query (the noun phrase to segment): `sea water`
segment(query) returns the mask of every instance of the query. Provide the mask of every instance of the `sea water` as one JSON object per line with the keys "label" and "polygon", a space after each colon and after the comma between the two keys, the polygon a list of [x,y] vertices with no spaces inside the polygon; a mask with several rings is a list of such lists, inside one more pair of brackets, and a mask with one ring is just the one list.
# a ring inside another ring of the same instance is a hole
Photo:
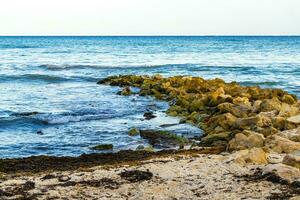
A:
{"label": "sea water", "polygon": [[[138,136],[128,136],[128,130],[134,127],[142,129],[167,129],[184,136],[201,136],[201,130],[186,124],[161,128],[161,125],[178,123],[180,119],[166,116],[164,111],[169,107],[166,102],[157,101],[150,97],[129,96],[121,96],[116,94],[121,88],[95,84],[100,79],[111,75],[128,74],[160,74],[164,76],[185,75],[199,76],[206,79],[221,78],[228,82],[236,81],[243,85],[257,85],[268,88],[281,88],[300,97],[300,37],[0,37],[0,158],[25,157],[35,155],[77,156],[83,153],[93,153],[90,147],[100,144],[114,144],[114,152],[123,149],[134,149],[139,145],[147,145],[147,142]],[[151,120],[144,120],[143,115],[145,111],[153,111],[158,117]]]}

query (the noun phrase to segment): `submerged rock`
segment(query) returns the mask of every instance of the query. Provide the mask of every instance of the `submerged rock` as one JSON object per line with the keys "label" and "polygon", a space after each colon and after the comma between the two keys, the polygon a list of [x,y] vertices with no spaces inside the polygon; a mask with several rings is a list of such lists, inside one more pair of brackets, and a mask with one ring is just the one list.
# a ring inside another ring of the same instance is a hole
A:
{"label": "submerged rock", "polygon": [[119,93],[118,91],[118,94],[126,96],[133,94],[130,88],[131,87],[127,87],[123,88]]}
{"label": "submerged rock", "polygon": [[155,118],[157,117],[152,113],[154,112],[149,111],[151,112],[145,112],[144,115],[143,115],[146,120],[149,120]]}
{"label": "submerged rock", "polygon": [[95,150],[112,150],[113,149],[113,145],[111,144],[102,144],[95,146],[90,148],[90,149]]}
{"label": "submerged rock", "polygon": [[128,135],[133,136],[141,134],[140,133],[139,129],[135,128],[133,128],[129,130]]}

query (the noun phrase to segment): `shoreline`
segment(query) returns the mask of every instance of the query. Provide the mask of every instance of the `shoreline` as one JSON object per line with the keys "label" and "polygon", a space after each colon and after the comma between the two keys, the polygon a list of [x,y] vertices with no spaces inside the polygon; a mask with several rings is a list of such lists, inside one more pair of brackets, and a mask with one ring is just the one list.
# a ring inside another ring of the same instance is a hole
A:
{"label": "shoreline", "polygon": [[[1,183],[0,196],[5,198],[36,199],[60,198],[65,199],[90,199],[94,198],[111,199],[218,199],[240,199],[244,198],[269,199],[287,199],[300,195],[300,102],[297,97],[279,89],[262,89],[258,87],[242,86],[236,83],[225,83],[222,79],[206,80],[201,78],[180,76],[165,78],[158,76],[143,76],[127,75],[109,77],[97,83],[123,87],[119,93],[126,96],[134,94],[130,87],[140,87],[139,95],[144,96],[148,95],[170,103],[170,107],[167,111],[167,115],[180,117],[183,123],[190,123],[203,130],[205,134],[198,143],[184,150],[186,141],[167,133],[154,132],[158,138],[153,138],[148,130],[148,136],[156,142],[165,139],[179,142],[183,149],[175,150],[165,150],[154,152],[125,150],[114,153],[84,154],[77,157],[34,156],[26,158],[6,159],[0,159],[0,165]],[[139,130],[135,130],[136,134],[143,135]]]}

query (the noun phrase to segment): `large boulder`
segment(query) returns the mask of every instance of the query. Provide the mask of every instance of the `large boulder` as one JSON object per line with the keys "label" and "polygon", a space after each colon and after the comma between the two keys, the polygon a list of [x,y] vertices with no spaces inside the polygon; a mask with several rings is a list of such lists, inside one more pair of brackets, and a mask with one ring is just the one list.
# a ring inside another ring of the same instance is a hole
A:
{"label": "large boulder", "polygon": [[234,162],[240,164],[244,165],[251,164],[267,164],[268,162],[267,157],[265,151],[261,148],[254,148],[250,149],[247,149],[235,152],[233,156],[235,157]]}
{"label": "large boulder", "polygon": [[217,107],[220,111],[224,113],[228,112],[232,114],[237,117],[243,118],[244,117],[248,117],[248,113],[251,111],[251,107],[243,104],[240,104],[236,105],[231,103],[225,102],[226,103],[219,104]]}
{"label": "large boulder", "polygon": [[277,135],[272,135],[268,137],[267,137],[265,141],[265,146],[267,150],[271,152],[284,153],[290,153],[300,150],[300,143],[292,141],[286,138],[281,137]]}
{"label": "large boulder", "polygon": [[296,99],[294,99],[291,95],[285,94],[282,98],[282,100],[284,103],[291,104],[291,105],[296,103]]}
{"label": "large boulder", "polygon": [[273,98],[271,99],[266,99],[261,102],[260,107],[260,112],[266,112],[275,110],[279,112],[281,108],[281,103],[277,98]]}
{"label": "large boulder", "polygon": [[230,151],[237,150],[241,150],[256,147],[263,147],[264,145],[264,141],[265,139],[263,135],[252,131],[244,131],[241,133],[236,134],[234,138],[230,141],[229,140],[228,148]]}
{"label": "large boulder", "polygon": [[295,106],[284,103],[283,102],[280,110],[280,111],[278,115],[284,117],[290,117],[298,114],[299,112],[299,108]]}
{"label": "large boulder", "polygon": [[256,126],[259,121],[260,121],[260,117],[258,116],[252,116],[254,117],[240,118],[236,119],[235,126],[237,128],[242,130],[242,129],[246,130],[251,128],[252,127]]}

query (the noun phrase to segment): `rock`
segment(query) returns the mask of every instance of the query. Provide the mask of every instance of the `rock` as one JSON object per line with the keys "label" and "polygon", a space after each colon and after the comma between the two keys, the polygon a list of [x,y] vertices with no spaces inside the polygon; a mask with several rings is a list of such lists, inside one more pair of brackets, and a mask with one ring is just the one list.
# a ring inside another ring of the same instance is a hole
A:
{"label": "rock", "polygon": [[151,120],[152,119],[157,117],[152,113],[154,112],[145,112],[144,115],[143,115],[146,120]]}
{"label": "rock", "polygon": [[166,147],[166,148],[179,145],[181,144],[188,143],[188,139],[185,138],[172,133],[168,131],[156,130],[140,130],[140,134],[142,138],[147,139],[152,146],[157,147]]}
{"label": "rock", "polygon": [[253,148],[251,149],[247,149],[239,151],[236,152],[234,156],[236,157],[234,161],[239,164],[245,165],[248,164],[266,164],[268,163],[267,159],[266,154],[262,148]]}
{"label": "rock", "polygon": [[58,177],[58,179],[59,182],[66,182],[70,180],[71,178],[68,176],[62,176],[64,175]]}
{"label": "rock", "polygon": [[235,135],[235,136],[228,144],[228,148],[230,151],[237,150],[241,150],[256,147],[263,147],[264,145],[264,141],[265,139],[263,135],[252,131],[244,131],[243,133],[239,133]]}
{"label": "rock", "polygon": [[281,137],[277,135],[273,135],[268,137],[267,137],[265,141],[265,146],[267,150],[279,153],[291,153],[295,151],[300,150],[300,144],[299,142],[295,142],[285,138]]}
{"label": "rock", "polygon": [[278,133],[279,136],[283,137],[295,142],[300,142],[300,127],[295,129],[283,131]]}
{"label": "rock", "polygon": [[300,179],[300,173],[299,169],[283,164],[269,164],[263,168],[262,173],[263,176],[267,177],[267,180],[277,183],[285,183],[290,184],[299,179]]}
{"label": "rock", "polygon": [[260,106],[262,102],[261,100],[257,100],[253,103],[252,108],[252,112],[255,113],[259,112],[260,108]]}
{"label": "rock", "polygon": [[300,114],[292,117],[287,118],[287,121],[291,123],[298,124],[300,124]]}
{"label": "rock", "polygon": [[33,112],[25,112],[15,114],[18,116],[25,116],[25,117],[39,114],[40,113],[35,111]]}
{"label": "rock", "polygon": [[136,148],[136,150],[144,150],[145,146],[144,148],[144,145],[138,145]]}
{"label": "rock", "polygon": [[102,144],[95,146],[90,148],[90,149],[95,150],[112,150],[113,148],[113,144]]}
{"label": "rock", "polygon": [[256,129],[254,129],[255,131],[262,134],[266,137],[270,136],[271,135],[275,134],[279,131],[277,129],[271,126],[269,127],[260,128],[262,127],[256,127]]}
{"label": "rock", "polygon": [[145,147],[144,145],[140,145],[136,147],[136,150],[139,151],[154,152],[154,148],[151,146],[149,146]]}
{"label": "rock", "polygon": [[243,104],[241,105],[247,105],[249,108],[251,105],[250,101],[249,103],[249,98],[245,97],[237,97],[233,99],[233,104],[239,105]]}
{"label": "rock", "polygon": [[287,94],[283,96],[282,99],[283,102],[291,105],[296,103],[296,101],[291,95],[287,95]]}
{"label": "rock", "polygon": [[129,88],[131,87],[125,87],[122,89],[123,90],[118,93],[119,94],[126,96],[133,94],[132,93],[131,89]]}
{"label": "rock", "polygon": [[248,114],[251,110],[251,107],[244,105],[233,105],[235,104],[224,102],[226,103],[219,104],[217,107],[221,112],[226,113],[224,112],[229,112],[235,116],[238,117],[248,117],[247,113]]}
{"label": "rock", "polygon": [[219,146],[220,144],[219,142],[223,141],[227,141],[228,139],[229,137],[230,139],[231,132],[220,132],[222,133],[210,134],[206,136],[201,139],[201,143],[204,145],[217,145],[217,142]]}
{"label": "rock", "polygon": [[225,130],[229,130],[233,127],[236,122],[236,120],[237,118],[230,113],[226,113],[221,115],[220,115],[210,119],[209,123],[213,123],[213,124],[217,123],[218,124]]}
{"label": "rock", "polygon": [[290,117],[298,114],[299,112],[299,108],[298,108],[295,106],[290,105],[285,103],[282,103],[282,106],[278,115],[278,116],[285,117]]}
{"label": "rock", "polygon": [[286,126],[286,119],[284,117],[277,116],[276,118],[275,116],[272,120],[272,123],[274,127],[280,130],[283,130]]}
{"label": "rock", "polygon": [[137,128],[133,128],[129,130],[128,135],[133,136],[139,135],[140,133],[140,132]]}
{"label": "rock", "polygon": [[266,112],[275,110],[279,112],[281,108],[281,103],[277,98],[273,98],[271,99],[266,99],[261,102],[260,107],[260,112]]}
{"label": "rock", "polygon": [[235,123],[235,127],[239,129],[250,129],[250,127],[252,127],[256,125],[260,120],[261,118],[258,116],[253,116],[255,117],[242,118],[238,118]]}
{"label": "rock", "polygon": [[284,154],[273,153],[269,153],[267,157],[268,163],[273,164],[275,164],[282,163],[284,155]]}
{"label": "rock", "polygon": [[289,154],[287,155],[283,158],[283,159],[282,163],[290,166],[295,167],[299,169],[300,169],[300,156],[292,155],[293,154]]}

